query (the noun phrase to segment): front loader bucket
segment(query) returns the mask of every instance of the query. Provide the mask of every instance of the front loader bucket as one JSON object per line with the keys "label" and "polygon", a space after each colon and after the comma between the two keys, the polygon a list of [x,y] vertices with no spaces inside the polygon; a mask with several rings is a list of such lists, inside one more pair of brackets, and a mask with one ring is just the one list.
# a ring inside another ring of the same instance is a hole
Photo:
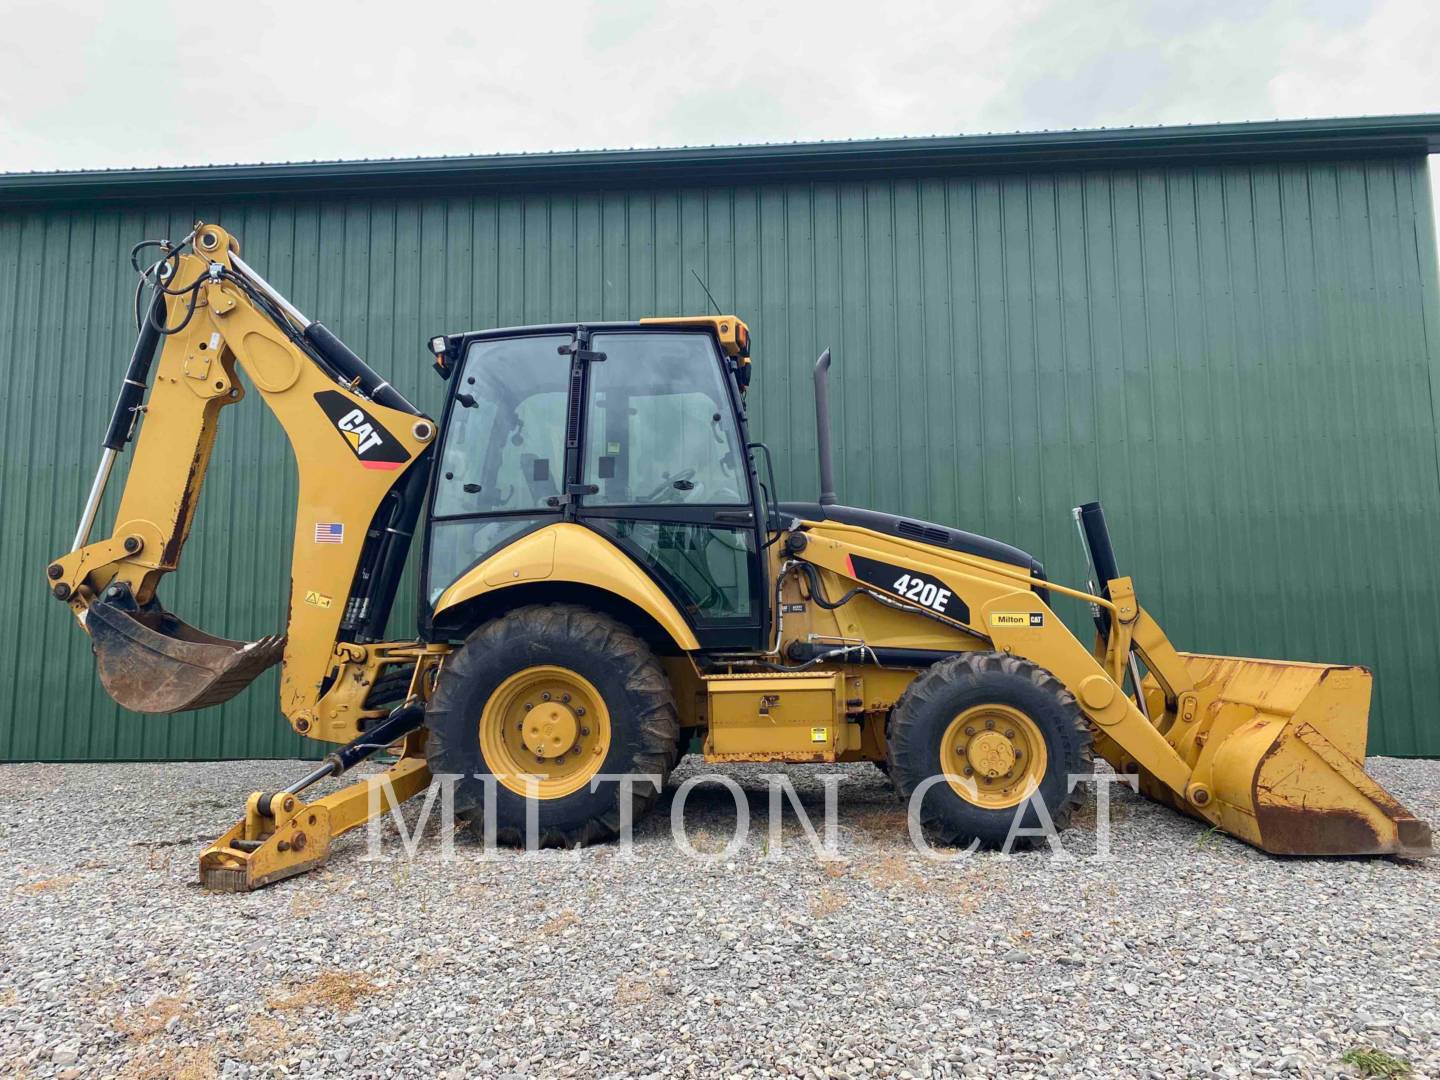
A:
{"label": "front loader bucket", "polygon": [[286,639],[272,635],[250,643],[214,637],[195,628],[156,605],[147,610],[130,611],[101,600],[89,606],[84,623],[91,636],[101,682],[111,697],[125,708],[144,713],[175,713],[209,707],[231,698],[282,657]]}
{"label": "front loader bucket", "polygon": [[[1219,828],[1270,853],[1305,855],[1387,854],[1410,859],[1434,855],[1430,827],[1416,818],[1364,771],[1371,683],[1371,672],[1361,667],[1289,662],[1181,653],[1196,684],[1200,704],[1194,721],[1176,720],[1167,736],[1194,769],[1190,787],[1212,800]],[[1165,793],[1163,800],[1185,809],[1185,800]]]}

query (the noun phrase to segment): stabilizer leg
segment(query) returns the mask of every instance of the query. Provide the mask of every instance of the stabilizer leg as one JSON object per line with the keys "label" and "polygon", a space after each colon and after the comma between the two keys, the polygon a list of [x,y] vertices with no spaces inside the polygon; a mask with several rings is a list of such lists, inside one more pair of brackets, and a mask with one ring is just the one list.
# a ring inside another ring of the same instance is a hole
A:
{"label": "stabilizer leg", "polygon": [[[215,891],[246,892],[305,872],[325,862],[333,839],[385,813],[428,787],[431,777],[423,749],[423,706],[413,701],[401,706],[372,730],[326,758],[324,762],[287,790],[269,794],[256,791],[248,798],[245,818],[225,833],[200,856],[199,879],[202,886]],[[372,775],[310,803],[301,800],[299,793],[325,777],[336,776],[400,738],[405,738],[403,756],[384,773]]]}

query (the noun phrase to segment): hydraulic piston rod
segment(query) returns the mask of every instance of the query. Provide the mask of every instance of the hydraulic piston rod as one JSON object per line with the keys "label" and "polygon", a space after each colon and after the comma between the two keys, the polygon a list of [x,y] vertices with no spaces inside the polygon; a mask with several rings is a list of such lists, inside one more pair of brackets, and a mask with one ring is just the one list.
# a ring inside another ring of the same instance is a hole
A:
{"label": "hydraulic piston rod", "polygon": [[92,483],[71,548],[72,552],[80,549],[88,541],[98,510],[118,453],[117,449],[106,446],[102,451],[101,459]]}
{"label": "hydraulic piston rod", "polygon": [[424,707],[417,701],[405,703],[398,707],[384,720],[346,745],[328,755],[310,772],[279,792],[262,796],[259,806],[260,812],[267,815],[271,812],[270,801],[278,795],[298,794],[323,779],[340,776],[357,764],[419,728],[424,720]]}
{"label": "hydraulic piston rod", "polygon": [[164,295],[157,291],[143,319],[102,444],[102,454],[70,550],[76,551],[87,543],[118,454],[133,433],[160,335],[158,327],[165,317]]}

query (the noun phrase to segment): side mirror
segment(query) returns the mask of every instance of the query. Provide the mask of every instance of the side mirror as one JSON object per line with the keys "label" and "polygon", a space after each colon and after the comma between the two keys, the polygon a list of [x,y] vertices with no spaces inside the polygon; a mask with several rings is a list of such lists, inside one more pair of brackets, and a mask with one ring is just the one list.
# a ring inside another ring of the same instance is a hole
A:
{"label": "side mirror", "polygon": [[428,346],[434,357],[434,368],[442,379],[448,380],[453,373],[455,355],[450,339],[444,335],[431,338],[428,342]]}
{"label": "side mirror", "polygon": [[743,354],[740,358],[731,361],[737,384],[742,394],[746,392],[751,382],[752,374],[751,360],[747,354]]}

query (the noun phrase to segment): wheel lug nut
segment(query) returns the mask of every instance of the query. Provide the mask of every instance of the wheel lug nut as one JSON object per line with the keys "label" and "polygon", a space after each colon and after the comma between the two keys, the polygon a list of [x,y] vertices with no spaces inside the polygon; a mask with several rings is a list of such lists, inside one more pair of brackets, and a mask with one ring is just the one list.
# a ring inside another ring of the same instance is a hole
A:
{"label": "wheel lug nut", "polygon": [[1005,733],[1006,737],[1012,739],[1016,736],[1013,730],[1009,730],[1007,729]]}
{"label": "wheel lug nut", "polygon": [[524,706],[524,710],[529,711],[534,707],[532,703],[527,702]]}
{"label": "wheel lug nut", "polygon": [[583,736],[589,736],[591,730],[587,727],[582,727],[579,733]]}
{"label": "wheel lug nut", "polygon": [[995,726],[996,726],[994,720],[987,720],[985,724],[987,730],[994,730]]}
{"label": "wheel lug nut", "polygon": [[583,716],[587,713],[584,707],[580,707],[575,710],[577,716]]}
{"label": "wheel lug nut", "polygon": [[564,703],[569,703],[571,699],[571,695],[568,693],[563,693],[561,700]]}
{"label": "wheel lug nut", "polygon": [[541,696],[543,701],[547,701],[547,702],[551,700],[551,694],[548,692],[543,692]]}
{"label": "wheel lug nut", "polygon": [[964,775],[968,777],[973,775],[973,769],[967,766],[964,770]]}
{"label": "wheel lug nut", "polygon": [[973,726],[968,726],[963,730],[967,736],[972,736],[975,734],[975,730]]}

